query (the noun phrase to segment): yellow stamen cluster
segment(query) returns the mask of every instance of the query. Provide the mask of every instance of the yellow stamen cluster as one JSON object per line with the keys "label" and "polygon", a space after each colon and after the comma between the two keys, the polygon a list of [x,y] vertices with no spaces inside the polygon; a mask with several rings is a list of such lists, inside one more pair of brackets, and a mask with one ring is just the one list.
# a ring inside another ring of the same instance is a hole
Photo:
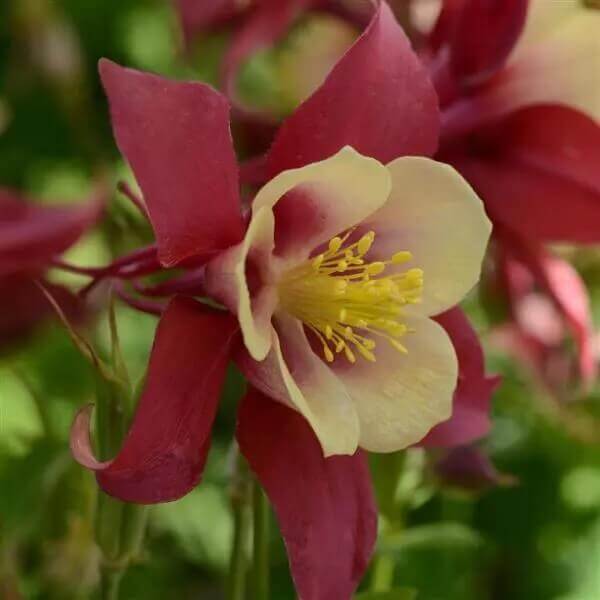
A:
{"label": "yellow stamen cluster", "polygon": [[371,231],[362,236],[356,243],[347,243],[354,230],[350,230],[344,236],[332,238],[326,251],[285,274],[279,282],[279,295],[282,308],[305,324],[316,336],[323,346],[323,352],[327,362],[333,362],[337,354],[343,353],[352,364],[356,361],[356,351],[367,360],[375,362],[376,338],[383,339],[399,351],[407,353],[405,346],[398,340],[410,331],[401,320],[404,305],[420,302],[423,288],[423,270],[415,268],[385,276],[384,272],[389,265],[399,265],[412,259],[411,253],[406,251],[397,252],[387,261],[366,262],[365,258],[375,240],[375,233]]}

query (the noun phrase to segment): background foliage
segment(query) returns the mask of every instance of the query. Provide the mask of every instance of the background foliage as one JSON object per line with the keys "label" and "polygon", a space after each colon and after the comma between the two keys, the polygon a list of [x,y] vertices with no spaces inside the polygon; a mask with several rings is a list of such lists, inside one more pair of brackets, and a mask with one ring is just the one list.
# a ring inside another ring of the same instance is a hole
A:
{"label": "background foliage", "polygon": [[[477,492],[466,492],[440,485],[430,468],[432,457],[413,449],[405,456],[372,459],[378,490],[388,489],[401,469],[395,503],[382,502],[382,526],[393,533],[383,536],[380,548],[399,586],[417,589],[419,600],[593,600],[600,597],[600,430],[593,419],[599,391],[593,389],[583,401],[583,413],[562,412],[536,387],[523,367],[489,348],[490,370],[504,374],[504,384],[494,398],[494,430],[484,445],[499,470],[515,477],[511,484]],[[96,73],[96,61],[103,55],[127,65],[171,75],[214,81],[217,59],[227,40],[219,37],[203,40],[191,64],[181,60],[176,22],[167,2],[158,0],[6,0],[0,3],[0,185],[21,188],[41,201],[76,200],[84,195],[95,172],[108,171],[113,178],[130,177],[112,142],[105,100]],[[95,494],[93,478],[73,463],[68,451],[68,428],[76,408],[94,398],[93,378],[88,366],[59,327],[49,326],[29,341],[0,356],[0,599],[87,599],[97,580],[99,554],[93,543],[90,519]],[[205,483],[182,501],[152,508],[147,546],[123,582],[123,599],[221,598],[232,534],[228,491],[229,447],[234,425],[234,407],[243,384],[233,371],[220,410]],[[151,236],[144,224],[122,198],[115,196],[104,224],[70,253],[70,260],[98,265]],[[119,306],[118,319],[126,362],[135,377],[141,377],[155,328],[155,319]],[[280,76],[281,56],[273,52],[254,61],[243,76],[246,94],[257,102],[274,97],[283,113],[291,101]],[[273,599],[285,600],[294,598],[282,543],[272,532]],[[600,278],[596,255],[576,255],[600,309]],[[468,307],[485,339],[493,320],[476,297]],[[103,314],[89,332],[100,346],[108,344],[108,329]]]}

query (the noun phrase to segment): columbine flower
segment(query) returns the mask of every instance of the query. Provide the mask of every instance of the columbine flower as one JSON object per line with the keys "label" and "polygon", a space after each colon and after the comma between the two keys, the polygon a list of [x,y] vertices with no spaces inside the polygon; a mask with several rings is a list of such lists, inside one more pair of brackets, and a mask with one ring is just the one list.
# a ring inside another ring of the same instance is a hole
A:
{"label": "columbine flower", "polygon": [[[358,448],[389,452],[419,441],[433,426],[450,417],[458,369],[456,353],[446,331],[429,317],[454,306],[476,282],[491,227],[476,195],[452,168],[416,155],[431,155],[436,145],[438,118],[434,91],[387,6],[381,3],[365,33],[335,67],[325,82],[282,126],[267,159],[269,182],[254,196],[248,220],[241,213],[236,162],[229,130],[227,100],[205,84],[175,82],[103,62],[100,71],[110,101],[114,135],[138,179],[156,235],[158,256],[164,268],[185,264],[198,279],[195,286],[230,309],[222,312],[181,296],[172,299],[160,320],[149,365],[146,386],[124,446],[112,462],[98,463],[92,455],[88,429],[89,411],[81,412],[75,423],[71,445],[79,462],[97,471],[98,482],[106,492],[125,500],[143,503],[174,500],[198,484],[210,443],[210,432],[227,363],[232,357],[248,377],[250,389],[239,410],[237,436],[240,448],[266,490],[279,518],[299,596],[309,600],[350,597],[365,569],[376,537],[376,512],[364,454]],[[191,281],[179,279],[170,290],[189,290]]]}
{"label": "columbine flower", "polygon": [[[545,389],[562,401],[570,401],[580,373],[595,373],[596,349],[590,334],[593,330],[587,293],[584,284],[574,268],[566,261],[554,256],[537,245],[524,245],[510,240],[500,246],[497,258],[497,281],[490,282],[504,298],[508,307],[511,321],[497,328],[492,336],[497,345],[515,355],[521,364],[528,365]],[[568,327],[579,346],[579,354],[576,361],[564,351]]]}
{"label": "columbine flower", "polygon": [[[97,221],[103,205],[103,193],[98,193],[84,205],[60,206],[41,206],[25,199],[18,192],[7,189],[0,189],[0,287],[3,291],[0,312],[0,346],[19,340],[28,333],[50,313],[51,307],[35,280],[44,280],[45,273],[57,257],[77,241],[81,235]],[[77,308],[75,298],[63,287],[44,282],[46,289],[66,311],[72,313]]]}
{"label": "columbine flower", "polygon": [[[554,303],[572,332],[578,346],[581,377],[588,382],[594,378],[596,367],[592,351],[592,328],[585,288],[581,282],[570,285],[578,276],[568,265],[549,255],[542,245],[547,242],[593,243],[598,241],[600,228],[600,180],[597,165],[600,158],[600,94],[592,73],[598,70],[600,14],[575,1],[557,2],[515,0],[510,2],[481,2],[477,0],[444,2],[442,13],[422,53],[432,73],[440,98],[442,113],[442,143],[437,157],[457,168],[482,196],[488,214],[494,223],[499,253],[519,262],[535,283]],[[567,271],[570,284],[568,295],[562,282]]]}

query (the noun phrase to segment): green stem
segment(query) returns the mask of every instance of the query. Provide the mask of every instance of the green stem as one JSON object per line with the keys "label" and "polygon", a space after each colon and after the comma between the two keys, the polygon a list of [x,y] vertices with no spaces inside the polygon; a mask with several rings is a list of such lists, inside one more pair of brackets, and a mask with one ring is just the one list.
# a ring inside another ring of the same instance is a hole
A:
{"label": "green stem", "polygon": [[[119,405],[119,400],[114,386],[103,380],[98,375],[97,384],[95,421],[96,425],[95,434],[97,454],[100,460],[108,460],[113,458],[118,452],[122,438],[123,426],[122,412]],[[119,558],[120,546],[120,534],[122,523],[123,504],[113,498],[108,496],[98,489],[96,516],[96,539],[102,551],[104,559],[110,565],[106,568],[111,568],[110,564]]]}
{"label": "green stem", "polygon": [[150,508],[149,506],[133,504],[125,504],[123,508],[121,531],[121,557],[130,561],[138,559],[142,549]]}
{"label": "green stem", "polygon": [[234,538],[230,564],[229,581],[228,600],[244,600],[245,596],[247,563],[246,548],[249,540],[250,526],[250,512],[248,507],[240,504],[239,506],[234,506]]}
{"label": "green stem", "polygon": [[118,600],[119,596],[119,590],[121,581],[124,571],[121,569],[109,569],[102,570],[101,576],[100,591],[100,596],[101,600]]}
{"label": "green stem", "polygon": [[234,523],[234,536],[229,568],[229,578],[227,588],[227,600],[244,600],[246,591],[246,576],[248,564],[247,552],[250,540],[251,526],[251,517],[247,466],[243,458],[237,453],[235,459],[235,467],[232,479],[231,498]]}
{"label": "green stem", "polygon": [[[126,505],[98,490],[95,524],[96,541],[102,552],[101,579],[101,600],[118,600],[120,583],[127,566],[126,560],[123,560],[122,533]],[[97,379],[96,410],[96,420],[95,436],[98,456],[102,460],[107,460],[112,458],[117,454],[121,444],[125,426],[124,417],[120,402],[119,391],[117,387],[103,379],[98,374]]]}
{"label": "green stem", "polygon": [[393,557],[388,554],[380,554],[376,559],[372,576],[370,589],[374,592],[386,592],[391,590],[394,582],[394,575],[395,563]]}
{"label": "green stem", "polygon": [[253,512],[253,600],[268,600],[270,583],[269,576],[269,547],[270,517],[270,508],[266,496],[257,480],[253,479],[252,494]]}

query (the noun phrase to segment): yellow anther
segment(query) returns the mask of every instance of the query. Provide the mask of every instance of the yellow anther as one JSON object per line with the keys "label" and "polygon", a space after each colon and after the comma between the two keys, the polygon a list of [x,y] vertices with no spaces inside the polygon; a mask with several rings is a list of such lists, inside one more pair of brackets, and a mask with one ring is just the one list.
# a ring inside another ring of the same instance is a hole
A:
{"label": "yellow anther", "polygon": [[365,348],[366,348],[369,350],[374,350],[376,346],[376,342],[373,340],[369,339],[365,339],[364,344]]}
{"label": "yellow anther", "polygon": [[354,363],[356,362],[356,357],[347,345],[345,345],[344,348],[344,352],[349,362]]}
{"label": "yellow anther", "polygon": [[332,362],[337,354],[343,353],[350,364],[356,361],[356,351],[364,360],[376,361],[376,338],[382,339],[400,352],[407,353],[407,348],[397,340],[412,331],[402,321],[404,306],[420,302],[423,285],[423,271],[417,267],[385,276],[386,265],[402,263],[412,259],[412,253],[405,251],[396,252],[390,259],[370,262],[366,256],[375,241],[375,232],[365,233],[357,242],[348,242],[354,230],[350,230],[330,240],[327,250],[284,274],[279,282],[278,287],[281,308],[304,323],[323,346],[323,356],[327,362]]}
{"label": "yellow anther", "polygon": [[344,293],[348,286],[348,282],[343,279],[341,279],[337,281],[336,280],[335,285],[336,293],[340,294]]}
{"label": "yellow anther", "polygon": [[315,257],[312,261],[312,266],[314,270],[318,270],[323,262],[324,258],[324,254],[319,254],[319,255]]}
{"label": "yellow anther", "polygon": [[393,264],[401,264],[405,262],[410,261],[413,257],[412,253],[408,251],[399,251],[401,252],[397,252],[393,255],[391,260]]}
{"label": "yellow anther", "polygon": [[422,279],[424,274],[423,270],[419,268],[412,268],[406,272],[406,278],[411,280],[415,280]]}
{"label": "yellow anther", "polygon": [[368,252],[372,245],[375,238],[375,234],[372,230],[366,234],[362,236],[358,243],[358,251],[360,256],[364,255]]}
{"label": "yellow anther", "polygon": [[357,348],[362,356],[371,362],[376,362],[376,359],[374,354],[363,345],[359,344],[357,344]]}
{"label": "yellow anther", "polygon": [[341,247],[343,242],[342,238],[338,237],[335,237],[330,240],[328,247],[330,253],[337,253],[338,251]]}
{"label": "yellow anther", "polygon": [[408,351],[406,347],[396,340],[392,339],[388,339],[389,343],[396,349],[402,353],[404,354],[408,353]]}
{"label": "yellow anther", "polygon": [[385,263],[383,262],[377,261],[379,262],[374,262],[367,265],[366,270],[367,273],[372,276],[380,274],[385,270]]}

